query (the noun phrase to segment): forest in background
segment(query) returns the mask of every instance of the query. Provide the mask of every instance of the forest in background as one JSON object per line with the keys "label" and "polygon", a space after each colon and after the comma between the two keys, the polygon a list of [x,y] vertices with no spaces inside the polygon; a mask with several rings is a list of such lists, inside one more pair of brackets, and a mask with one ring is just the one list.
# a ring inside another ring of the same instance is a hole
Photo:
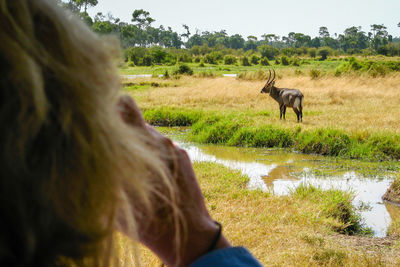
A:
{"label": "forest in background", "polygon": [[131,22],[124,22],[110,14],[97,13],[94,17],[89,16],[87,9],[98,4],[98,0],[55,0],[78,15],[97,33],[114,35],[119,39],[125,55],[125,61],[133,65],[174,64],[181,62],[204,61],[205,63],[216,64],[223,60],[225,64],[234,64],[239,61],[238,57],[258,55],[259,59],[254,59],[252,63],[262,64],[261,59],[265,58],[271,60],[283,55],[288,57],[307,56],[314,58],[318,56],[323,60],[332,55],[358,55],[369,56],[373,55],[400,56],[400,37],[394,37],[387,31],[387,27],[383,24],[372,24],[370,29],[367,33],[359,26],[348,27],[342,34],[331,34],[327,27],[321,26],[318,30],[319,35],[313,38],[303,33],[290,32],[287,36],[281,36],[265,33],[260,40],[252,35],[245,37],[239,34],[228,35],[225,30],[209,32],[196,29],[194,33],[187,25],[183,24],[184,33],[180,34],[169,27],[165,26],[153,27],[155,19],[151,17],[149,12],[142,9],[133,10]]}

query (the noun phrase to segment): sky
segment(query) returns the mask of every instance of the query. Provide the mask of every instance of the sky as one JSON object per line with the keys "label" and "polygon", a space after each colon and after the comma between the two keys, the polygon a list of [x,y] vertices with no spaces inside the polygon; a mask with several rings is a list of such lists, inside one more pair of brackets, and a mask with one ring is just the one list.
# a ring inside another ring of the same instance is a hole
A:
{"label": "sky", "polygon": [[319,27],[326,26],[331,35],[343,33],[346,28],[353,26],[361,26],[363,31],[368,32],[371,24],[383,24],[387,27],[387,31],[394,37],[400,37],[400,27],[396,27],[400,20],[400,0],[335,0],[331,1],[317,0],[305,0],[301,1],[291,0],[266,1],[258,0],[195,0],[147,0],[143,1],[129,0],[98,0],[98,5],[87,10],[91,16],[99,12],[105,14],[109,12],[123,21],[130,23],[134,9],[145,9],[155,21],[151,26],[156,27],[160,25],[169,26],[178,33],[184,33],[183,24],[189,25],[191,34],[195,33],[197,29],[201,31],[215,31],[226,30],[229,36],[238,33],[246,39],[249,34],[261,39],[261,35],[271,33],[281,36],[286,36],[290,32],[298,32],[306,34],[312,37],[318,36]]}

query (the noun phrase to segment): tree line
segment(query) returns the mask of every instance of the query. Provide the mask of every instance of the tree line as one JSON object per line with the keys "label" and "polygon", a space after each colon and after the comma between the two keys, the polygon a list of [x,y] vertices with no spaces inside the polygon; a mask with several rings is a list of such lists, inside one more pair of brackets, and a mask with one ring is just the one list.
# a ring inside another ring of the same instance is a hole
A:
{"label": "tree line", "polygon": [[[291,32],[286,36],[280,36],[273,34],[263,34],[260,40],[255,36],[250,35],[245,38],[239,34],[228,35],[225,30],[209,32],[196,30],[193,34],[187,25],[182,25],[184,33],[179,34],[170,27],[163,26],[153,27],[155,19],[151,17],[149,12],[142,9],[133,10],[131,22],[124,22],[110,14],[97,13],[92,19],[87,12],[87,8],[98,5],[98,0],[55,0],[76,13],[95,31],[101,34],[113,34],[118,37],[124,49],[141,47],[146,48],[156,46],[163,48],[189,49],[198,54],[204,54],[214,51],[218,51],[226,49],[241,50],[245,52],[250,50],[259,51],[270,59],[276,54],[282,53],[288,56],[293,55],[311,48],[332,50],[347,54],[380,54],[390,56],[400,56],[400,37],[395,38],[387,32],[387,27],[383,24],[372,24],[370,29],[367,33],[360,27],[353,26],[348,28],[341,34],[331,34],[326,26],[319,27],[319,35],[313,38],[307,34]],[[397,26],[400,27],[400,21]]]}

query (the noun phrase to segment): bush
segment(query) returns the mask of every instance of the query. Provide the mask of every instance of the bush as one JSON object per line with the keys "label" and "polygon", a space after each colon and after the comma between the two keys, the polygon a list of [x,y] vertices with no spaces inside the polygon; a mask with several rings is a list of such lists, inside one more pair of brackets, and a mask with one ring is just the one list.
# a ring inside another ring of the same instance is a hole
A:
{"label": "bush", "polygon": [[298,57],[294,57],[292,60],[291,64],[294,66],[300,66],[301,63]]}
{"label": "bush", "polygon": [[253,54],[250,59],[251,64],[256,65],[258,65],[260,58],[256,55]]}
{"label": "bush", "polygon": [[281,59],[281,64],[286,66],[289,65],[290,61],[289,63],[289,58],[286,56],[282,56]]}
{"label": "bush", "polygon": [[320,77],[321,75],[321,71],[316,69],[311,69],[310,72],[310,76],[312,79],[316,79]]}
{"label": "bush", "polygon": [[230,55],[226,55],[224,58],[224,64],[227,65],[232,65],[236,63],[237,59],[235,56]]}
{"label": "bush", "polygon": [[267,58],[265,57],[264,57],[260,60],[260,64],[264,66],[269,66],[270,64]]}
{"label": "bush", "polygon": [[250,66],[250,63],[247,57],[245,56],[241,58],[241,62],[243,66]]}
{"label": "bush", "polygon": [[389,73],[393,71],[400,71],[400,62],[394,61],[383,61],[385,62],[366,60],[360,61],[353,57],[350,57],[344,62],[335,69],[335,76],[339,76],[345,73],[366,73],[373,77],[384,76]]}
{"label": "bush", "polygon": [[206,54],[204,57],[204,61],[205,63],[214,64],[218,64],[218,60],[216,54],[214,53],[208,53],[210,54]]}
{"label": "bush", "polygon": [[176,74],[180,74],[193,75],[193,70],[187,65],[185,64],[183,64],[179,66],[178,69],[174,71],[174,75]]}
{"label": "bush", "polygon": [[168,74],[168,70],[165,70],[164,74],[163,75],[164,80],[165,79],[169,79],[170,77],[169,72]]}
{"label": "bush", "polygon": [[262,59],[264,57],[269,58],[267,59],[272,60],[279,54],[279,50],[270,46],[266,45],[262,45],[258,47],[258,50],[261,54]]}
{"label": "bush", "polygon": [[317,53],[317,49],[315,48],[310,48],[308,51],[309,54],[311,58],[315,58]]}
{"label": "bush", "polygon": [[147,66],[151,66],[152,64],[153,59],[152,58],[150,55],[145,55],[142,59],[142,65]]}
{"label": "bush", "polygon": [[328,55],[331,55],[332,51],[332,49],[328,47],[323,47],[318,50],[318,55],[321,56],[320,60],[322,60],[322,61],[327,59]]}

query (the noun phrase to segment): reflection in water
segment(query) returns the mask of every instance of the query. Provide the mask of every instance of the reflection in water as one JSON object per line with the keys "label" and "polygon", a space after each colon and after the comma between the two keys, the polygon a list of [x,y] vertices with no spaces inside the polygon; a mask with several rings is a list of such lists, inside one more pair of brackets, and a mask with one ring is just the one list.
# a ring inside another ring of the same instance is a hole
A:
{"label": "reflection in water", "polygon": [[[354,192],[355,197],[353,203],[357,206],[364,204],[371,208],[360,212],[367,226],[371,227],[377,237],[385,236],[393,216],[399,216],[400,210],[398,207],[392,207],[390,213],[381,198],[393,180],[392,174],[383,174],[376,178],[366,177],[353,171],[338,171],[333,162],[329,162],[328,159],[320,156],[298,154],[272,150],[249,148],[240,148],[220,146],[196,146],[178,141],[178,145],[186,149],[192,161],[201,161],[219,163],[231,169],[240,171],[250,178],[248,189],[259,189],[272,192],[278,195],[287,195],[292,190],[302,183],[306,183],[324,189],[336,189],[350,191]],[[325,176],[320,174],[325,172]]]}

